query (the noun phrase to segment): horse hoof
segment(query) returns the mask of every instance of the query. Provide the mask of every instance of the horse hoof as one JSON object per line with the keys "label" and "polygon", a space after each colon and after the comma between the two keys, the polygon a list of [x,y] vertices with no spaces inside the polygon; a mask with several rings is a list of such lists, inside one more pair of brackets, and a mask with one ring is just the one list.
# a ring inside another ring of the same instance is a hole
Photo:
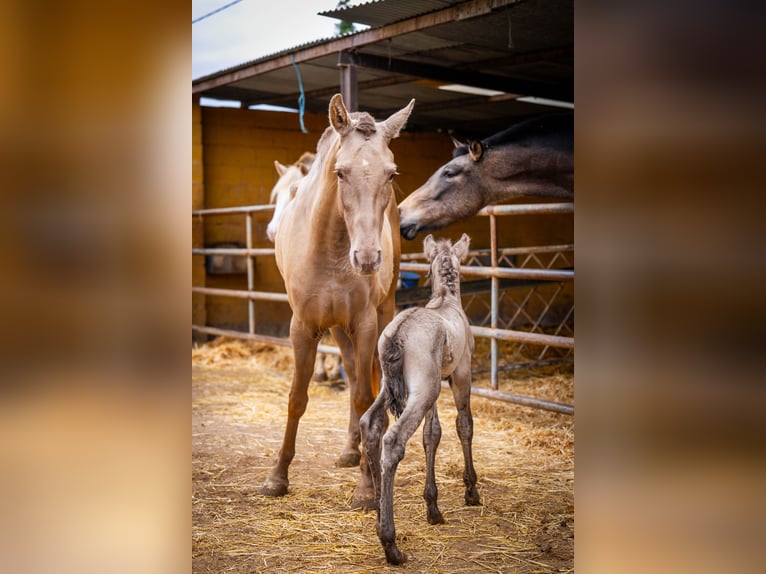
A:
{"label": "horse hoof", "polygon": [[396,565],[401,565],[407,561],[407,556],[403,553],[399,551],[396,547],[385,548],[386,559],[389,564]]}
{"label": "horse hoof", "polygon": [[480,495],[476,492],[472,493],[466,493],[465,498],[465,502],[467,506],[481,506]]}
{"label": "horse hoof", "polygon": [[359,497],[353,496],[351,503],[351,509],[361,509],[367,511],[373,510],[377,510],[378,506],[377,502],[374,498],[364,497]]}
{"label": "horse hoof", "polygon": [[432,515],[430,513],[427,518],[428,522],[432,525],[443,524],[445,523],[445,520],[440,512],[436,511],[438,512]]}
{"label": "horse hoof", "polygon": [[286,495],[288,491],[288,482],[280,482],[269,480],[261,487],[259,493],[269,497],[280,497]]}
{"label": "horse hoof", "polygon": [[349,467],[354,467],[359,466],[360,462],[361,456],[359,452],[348,452],[346,453],[342,453],[336,462],[336,466],[344,468]]}

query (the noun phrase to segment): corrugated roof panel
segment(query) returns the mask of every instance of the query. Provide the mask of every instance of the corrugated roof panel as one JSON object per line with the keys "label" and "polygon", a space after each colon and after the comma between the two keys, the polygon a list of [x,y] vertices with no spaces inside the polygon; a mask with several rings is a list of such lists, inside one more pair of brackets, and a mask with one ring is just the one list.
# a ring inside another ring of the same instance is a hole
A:
{"label": "corrugated roof panel", "polygon": [[360,24],[370,25],[374,27],[396,22],[424,14],[466,1],[466,0],[372,0],[372,1],[318,13],[321,15]]}

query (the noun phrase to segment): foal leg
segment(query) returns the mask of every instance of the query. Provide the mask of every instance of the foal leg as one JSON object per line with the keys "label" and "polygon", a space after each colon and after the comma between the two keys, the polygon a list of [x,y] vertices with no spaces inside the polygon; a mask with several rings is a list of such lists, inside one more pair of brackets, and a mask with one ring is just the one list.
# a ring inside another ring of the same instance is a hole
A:
{"label": "foal leg", "polygon": [[376,529],[388,563],[396,565],[406,561],[406,556],[397,549],[396,542],[396,535],[393,512],[393,490],[395,475],[398,465],[404,456],[406,443],[414,433],[433,403],[428,396],[420,398],[416,404],[411,393],[407,405],[399,418],[384,435],[381,456],[381,483],[378,518],[376,525]]}
{"label": "foal leg", "polygon": [[331,332],[341,351],[341,355],[344,363],[349,384],[349,420],[346,443],[336,463],[337,467],[353,467],[360,464],[360,454],[359,447],[360,441],[359,418],[354,402],[354,390],[356,386],[355,360],[352,342],[343,330],[337,327],[332,327]]}
{"label": "foal leg", "polygon": [[459,438],[461,442],[465,464],[463,478],[465,489],[465,504],[474,506],[481,504],[480,497],[476,487],[477,476],[473,465],[472,454],[473,422],[470,406],[470,392],[471,382],[470,359],[461,363],[450,378],[450,385],[457,409],[456,427]]}
{"label": "foal leg", "polygon": [[269,496],[281,496],[287,493],[289,481],[288,476],[288,468],[294,457],[296,436],[300,417],[304,414],[308,401],[308,385],[312,375],[318,342],[310,331],[292,316],[290,334],[294,353],[295,367],[288,405],[288,417],[283,441],[276,464],[271,471],[260,493]]}
{"label": "foal leg", "polygon": [[423,429],[423,445],[425,453],[426,463],[426,481],[423,496],[427,505],[427,519],[430,524],[443,524],[445,521],[437,505],[438,491],[435,480],[435,456],[441,437],[441,429],[435,402],[433,406],[426,414]]}
{"label": "foal leg", "polygon": [[380,462],[381,452],[381,439],[387,428],[389,420],[387,414],[385,386],[371,406],[360,419],[360,427],[362,443],[369,467],[375,493],[375,505],[379,512],[379,506],[381,482],[381,466]]}

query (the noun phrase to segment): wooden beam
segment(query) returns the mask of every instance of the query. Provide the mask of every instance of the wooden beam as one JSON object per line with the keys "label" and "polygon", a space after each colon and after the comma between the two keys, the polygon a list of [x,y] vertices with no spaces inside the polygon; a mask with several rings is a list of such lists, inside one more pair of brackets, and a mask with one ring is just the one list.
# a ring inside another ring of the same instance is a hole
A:
{"label": "wooden beam", "polygon": [[270,57],[239,66],[227,72],[209,75],[192,82],[192,92],[197,93],[292,65],[293,61],[299,63],[335,53],[357,48],[401,35],[419,31],[455,21],[468,19],[487,14],[504,7],[522,2],[524,0],[473,0],[381,27],[374,28],[294,51],[288,51],[278,56]]}
{"label": "wooden beam", "polygon": [[527,96],[535,96],[560,100],[573,101],[574,92],[573,86],[562,88],[553,84],[504,76],[500,76],[465,70],[444,67],[398,59],[394,59],[366,54],[343,52],[340,56],[340,60],[344,65],[361,67],[434,80],[451,84],[458,84],[494,90]]}

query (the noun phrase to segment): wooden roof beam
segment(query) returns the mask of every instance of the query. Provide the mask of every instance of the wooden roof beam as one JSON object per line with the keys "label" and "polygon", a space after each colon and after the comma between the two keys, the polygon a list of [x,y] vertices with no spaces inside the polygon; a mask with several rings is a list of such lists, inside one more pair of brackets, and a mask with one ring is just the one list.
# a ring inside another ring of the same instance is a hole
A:
{"label": "wooden roof beam", "polygon": [[344,52],[340,56],[341,62],[345,65],[351,65],[406,75],[418,78],[425,78],[451,84],[459,84],[517,94],[547,98],[573,102],[574,91],[573,86],[564,88],[552,84],[504,76],[493,75],[467,70],[461,70],[403,60],[357,53]]}
{"label": "wooden roof beam", "polygon": [[519,3],[524,0],[472,0],[377,28],[373,28],[309,47],[286,52],[280,55],[261,59],[239,66],[226,72],[209,75],[192,82],[192,92],[197,93],[288,66],[335,53],[353,49],[405,34],[415,32],[459,20],[464,20],[487,14],[506,6]]}

